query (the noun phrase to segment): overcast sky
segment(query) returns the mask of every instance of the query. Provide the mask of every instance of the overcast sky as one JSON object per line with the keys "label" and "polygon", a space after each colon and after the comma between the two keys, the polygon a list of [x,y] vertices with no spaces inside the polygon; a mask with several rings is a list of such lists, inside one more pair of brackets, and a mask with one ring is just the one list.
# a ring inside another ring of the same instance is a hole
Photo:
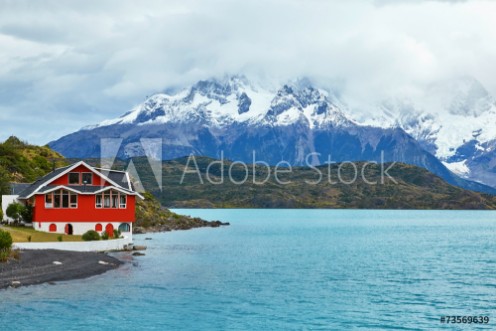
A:
{"label": "overcast sky", "polygon": [[143,100],[146,96],[171,86],[185,86],[200,79],[239,73],[258,79],[283,80],[305,76],[317,78],[321,81],[338,82],[343,94],[364,102],[371,102],[386,95],[418,87],[433,81],[469,74],[480,80],[492,94],[496,96],[496,1],[402,0],[248,0],[86,1],[0,1],[0,141],[12,134],[36,144],[44,144],[87,125],[97,123],[104,119],[118,117]]}

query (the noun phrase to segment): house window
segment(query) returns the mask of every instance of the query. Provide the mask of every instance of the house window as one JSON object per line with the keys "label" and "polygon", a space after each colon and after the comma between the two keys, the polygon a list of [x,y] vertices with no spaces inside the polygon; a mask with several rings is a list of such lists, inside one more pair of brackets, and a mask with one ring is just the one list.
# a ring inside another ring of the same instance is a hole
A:
{"label": "house window", "polygon": [[45,194],[45,208],[78,208],[78,194],[64,190],[58,190],[53,193]]}
{"label": "house window", "polygon": [[105,192],[95,195],[95,204],[96,208],[109,208],[118,209],[116,208],[126,209],[127,205],[127,195],[114,190],[110,190]]}
{"label": "house window", "polygon": [[56,208],[60,208],[61,206],[61,198],[60,191],[56,191],[53,195],[54,202],[53,207]]}
{"label": "house window", "polygon": [[127,223],[123,223],[119,225],[118,230],[121,232],[128,232],[132,231],[130,229],[130,225]]}
{"label": "house window", "polygon": [[124,209],[126,208],[126,204],[127,196],[123,194],[121,194],[120,197],[120,205],[119,207]]}
{"label": "house window", "polygon": [[45,195],[45,208],[53,208],[53,196],[52,194],[49,194]]}
{"label": "house window", "polygon": [[102,224],[99,223],[95,225],[95,231],[100,232],[102,232],[103,229]]}
{"label": "house window", "polygon": [[91,173],[83,173],[82,176],[82,184],[85,184],[92,185],[93,181],[93,174]]}
{"label": "house window", "polygon": [[80,184],[80,173],[76,173],[78,172],[74,173],[69,173],[69,185],[76,185]]}
{"label": "house window", "polygon": [[110,196],[112,196],[112,206],[110,207],[114,208],[118,208],[118,192],[116,195],[116,192],[111,192],[114,193]]}
{"label": "house window", "polygon": [[62,208],[69,208],[69,192],[64,190],[62,190]]}
{"label": "house window", "polygon": [[77,194],[71,192],[70,197],[70,208],[77,208],[78,206],[78,198]]}
{"label": "house window", "polygon": [[49,232],[55,232],[57,231],[57,227],[56,224],[52,224],[54,223],[50,224],[49,228]]}
{"label": "house window", "polygon": [[102,195],[98,194],[100,195],[96,195],[96,208],[100,208],[104,207],[102,205]]}
{"label": "house window", "polygon": [[108,191],[104,193],[104,208],[110,208],[110,192]]}

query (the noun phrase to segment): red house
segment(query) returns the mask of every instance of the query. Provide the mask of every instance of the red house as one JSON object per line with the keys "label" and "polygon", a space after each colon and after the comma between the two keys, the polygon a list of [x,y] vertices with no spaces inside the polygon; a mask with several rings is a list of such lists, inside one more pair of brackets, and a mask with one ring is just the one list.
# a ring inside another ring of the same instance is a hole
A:
{"label": "red house", "polygon": [[72,165],[57,169],[33,183],[22,188],[18,195],[17,200],[34,207],[33,216],[33,228],[40,231],[80,235],[89,230],[94,230],[100,233],[105,231],[112,237],[116,228],[122,233],[132,234],[132,226],[135,221],[135,208],[136,198],[144,198],[135,191],[128,173],[107,169],[95,168],[82,161]]}

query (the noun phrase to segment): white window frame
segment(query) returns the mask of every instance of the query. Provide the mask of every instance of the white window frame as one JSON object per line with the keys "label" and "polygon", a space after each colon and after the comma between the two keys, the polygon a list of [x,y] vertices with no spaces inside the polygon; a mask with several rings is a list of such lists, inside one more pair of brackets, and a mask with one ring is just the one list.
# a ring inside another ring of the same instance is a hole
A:
{"label": "white window frame", "polygon": [[80,178],[80,184],[83,185],[84,185],[84,181],[83,178],[85,174],[90,174],[91,176],[91,181],[85,184],[89,185],[93,185],[94,174],[91,172],[82,172]]}
{"label": "white window frame", "polygon": [[[71,191],[62,189],[58,189],[58,190],[45,194],[45,208],[48,209],[77,209],[79,200],[78,194]],[[68,203],[67,207],[64,207],[63,202],[64,192],[67,192],[68,199]],[[55,207],[55,195],[58,195],[60,198],[60,203],[58,207]],[[71,198],[72,196],[76,196],[76,203],[71,203]],[[47,204],[47,200],[46,202],[48,196],[50,196],[52,202]]]}
{"label": "white window frame", "polygon": [[[127,195],[125,194],[120,193],[119,196],[119,208],[122,209],[126,209],[127,207]],[[122,198],[124,198],[124,203],[122,203]]]}
{"label": "white window frame", "polygon": [[[103,204],[103,208],[110,209],[111,207],[111,193],[112,192],[107,191],[103,193],[103,199],[102,197]],[[108,196],[106,193],[108,192]],[[108,201],[107,199],[108,197]]]}
{"label": "white window frame", "polygon": [[[95,196],[95,207],[99,209],[103,208],[103,198],[101,193],[100,193],[96,195]],[[98,197],[100,198],[100,202],[98,202]]]}
{"label": "white window frame", "polygon": [[[79,199],[78,194],[71,192],[69,192],[69,208],[73,209],[77,209],[78,207],[78,203]],[[72,197],[74,196],[76,197],[76,201],[74,204],[72,201]]]}
{"label": "white window frame", "polygon": [[[69,172],[67,179],[68,179],[68,185],[79,185],[81,181],[81,177],[82,177],[80,172]],[[76,183],[71,183],[70,180],[71,174],[77,174],[78,176],[78,182]]]}
{"label": "white window frame", "polygon": [[[53,200],[54,198],[52,193],[47,193],[49,194],[45,194],[45,208],[54,208],[54,202]],[[51,202],[49,204],[47,201],[47,197],[50,197],[51,198]]]}
{"label": "white window frame", "polygon": [[[100,209],[127,209],[127,203],[128,199],[127,194],[121,192],[117,190],[112,189],[96,194],[95,195],[95,208]],[[106,204],[105,199],[108,198],[108,205]],[[98,202],[98,198],[100,198],[100,202]],[[124,198],[124,202],[122,202],[122,198]],[[116,201],[116,205],[114,205],[114,201]]]}

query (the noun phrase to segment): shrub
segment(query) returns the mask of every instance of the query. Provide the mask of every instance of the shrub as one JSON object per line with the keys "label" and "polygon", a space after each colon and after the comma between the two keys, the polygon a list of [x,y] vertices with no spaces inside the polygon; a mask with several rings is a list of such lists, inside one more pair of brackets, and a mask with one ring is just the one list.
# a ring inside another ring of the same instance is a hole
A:
{"label": "shrub", "polygon": [[113,233],[114,235],[114,239],[116,239],[120,238],[121,234],[121,232],[119,230],[115,229]]}
{"label": "shrub", "polygon": [[4,221],[3,220],[3,211],[0,207],[0,222]]}
{"label": "shrub", "polygon": [[19,203],[16,202],[9,204],[6,210],[6,215],[14,220],[15,222],[19,222],[22,218],[22,216],[25,212],[26,207]]}
{"label": "shrub", "polygon": [[27,237],[28,242],[31,242],[32,238],[31,234],[30,236],[29,234]]}
{"label": "shrub", "polygon": [[95,241],[100,240],[100,236],[99,233],[93,230],[89,230],[82,235],[82,239],[85,241]]}
{"label": "shrub", "polygon": [[0,250],[8,249],[10,253],[10,250],[13,242],[12,237],[10,233],[0,229]]}
{"label": "shrub", "polygon": [[10,256],[14,259],[19,260],[20,258],[20,250],[18,249],[14,249],[13,251],[12,249]]}
{"label": "shrub", "polygon": [[21,216],[22,220],[28,223],[32,223],[33,218],[33,214],[34,210],[33,206],[29,205],[25,206],[23,206],[23,208],[21,211]]}
{"label": "shrub", "polygon": [[62,235],[59,235],[57,238],[58,241],[61,242],[63,241],[63,239]]}
{"label": "shrub", "polygon": [[7,261],[11,253],[12,242],[13,242],[12,238],[9,232],[4,231],[0,229],[0,262],[4,262]]}
{"label": "shrub", "polygon": [[10,250],[6,249],[0,249],[0,262],[5,262],[9,259],[10,255]]}
{"label": "shrub", "polygon": [[104,231],[101,236],[101,239],[104,240],[108,240],[109,238],[109,236],[107,232],[105,231]]}

